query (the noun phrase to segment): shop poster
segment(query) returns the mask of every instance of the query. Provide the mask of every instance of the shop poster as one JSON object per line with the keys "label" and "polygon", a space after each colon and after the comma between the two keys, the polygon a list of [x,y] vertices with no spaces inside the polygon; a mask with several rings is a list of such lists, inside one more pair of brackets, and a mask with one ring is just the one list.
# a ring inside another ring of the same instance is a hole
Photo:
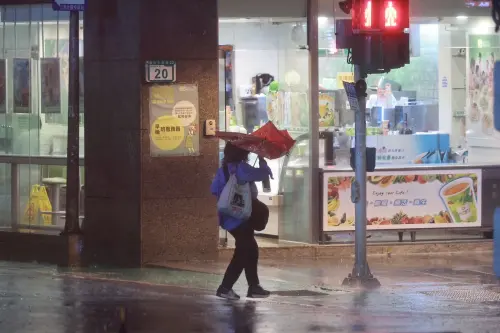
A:
{"label": "shop poster", "polygon": [[[368,176],[367,187],[367,228],[372,230],[381,229],[405,229],[475,227],[481,226],[481,209],[482,205],[481,190],[481,169],[466,170],[430,171],[393,172],[373,172]],[[347,231],[354,230],[355,212],[355,206],[351,201],[351,189],[355,174],[351,172],[339,172],[334,174],[325,174],[324,183],[324,200],[323,225],[324,231]]]}
{"label": "shop poster", "polygon": [[319,93],[319,127],[331,127],[335,126],[335,100],[333,94],[323,93]]}
{"label": "shop poster", "polygon": [[40,60],[41,80],[41,113],[61,113],[61,92],[60,69],[60,63],[58,58],[43,58]]}
{"label": "shop poster", "polygon": [[494,129],[493,116],[494,101],[493,78],[494,65],[500,56],[500,38],[495,34],[489,35],[468,35],[468,54],[467,83],[467,104],[466,111],[467,117],[466,122],[467,134],[467,138],[469,146],[495,147],[500,147],[500,133]]}
{"label": "shop poster", "polygon": [[5,114],[6,112],[6,60],[4,59],[0,59],[0,114]]}
{"label": "shop poster", "polygon": [[150,110],[149,114],[150,118],[150,153],[152,157],[175,156],[199,156],[199,134],[198,89],[197,85],[183,84],[176,85],[154,85],[149,88],[150,96]]}
{"label": "shop poster", "polygon": [[13,60],[13,73],[14,87],[13,91],[14,95],[14,113],[30,113],[30,74],[30,59],[23,59],[17,58]]}

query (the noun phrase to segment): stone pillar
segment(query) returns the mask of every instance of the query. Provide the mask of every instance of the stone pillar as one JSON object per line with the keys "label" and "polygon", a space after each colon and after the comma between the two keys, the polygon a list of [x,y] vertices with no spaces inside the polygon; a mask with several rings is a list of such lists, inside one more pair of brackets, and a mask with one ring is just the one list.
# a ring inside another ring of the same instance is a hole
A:
{"label": "stone pillar", "polygon": [[181,158],[151,158],[149,154],[149,124],[147,86],[144,82],[144,60],[177,60],[177,82],[199,84],[200,128],[204,119],[218,119],[217,40],[218,24],[216,0],[105,0],[88,0],[85,16],[84,42],[85,56],[85,197],[86,217],[84,227],[84,256],[88,263],[135,266],[147,263],[176,259],[212,258],[216,256],[218,235],[214,199],[210,197],[209,186],[218,164],[218,140],[200,139],[201,156]]}
{"label": "stone pillar", "polygon": [[[142,224],[142,263],[160,262],[168,260],[205,259],[216,258],[218,243],[218,226],[214,199],[209,192],[210,184],[218,166],[218,140],[200,137],[200,157],[192,157],[152,158],[149,152],[149,122],[147,85],[143,85],[142,96],[142,152],[141,156],[142,182],[141,216]],[[218,119],[218,25],[217,0],[156,0],[144,2],[141,13],[141,63],[147,60],[177,60],[177,82],[182,83],[198,84],[199,96],[200,131],[205,119]]]}
{"label": "stone pillar", "polygon": [[142,73],[140,66],[140,21],[138,16],[141,0],[110,0],[106,1],[88,0],[84,20],[85,142],[85,191],[84,256],[87,262],[92,263],[125,266],[137,266],[141,265],[140,240],[141,229],[140,222],[140,176],[141,170],[140,165],[140,94]]}

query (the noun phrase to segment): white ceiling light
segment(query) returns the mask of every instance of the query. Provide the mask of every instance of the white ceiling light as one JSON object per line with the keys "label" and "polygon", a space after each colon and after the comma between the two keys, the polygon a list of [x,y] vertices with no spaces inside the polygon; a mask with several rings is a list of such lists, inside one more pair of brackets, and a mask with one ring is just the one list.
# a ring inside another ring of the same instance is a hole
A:
{"label": "white ceiling light", "polygon": [[456,17],[457,20],[464,21],[468,19],[468,17],[463,15],[460,15]]}

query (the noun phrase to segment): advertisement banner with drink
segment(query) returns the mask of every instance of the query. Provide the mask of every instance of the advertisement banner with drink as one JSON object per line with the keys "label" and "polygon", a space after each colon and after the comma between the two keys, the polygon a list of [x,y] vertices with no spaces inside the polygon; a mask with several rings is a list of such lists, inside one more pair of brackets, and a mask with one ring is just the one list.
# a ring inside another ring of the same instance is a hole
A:
{"label": "advertisement banner with drink", "polygon": [[[415,170],[397,172],[393,171],[368,173],[367,181],[367,229],[406,229],[472,227],[481,227],[481,170],[473,170],[439,170],[419,171]],[[354,180],[354,172],[337,172],[324,175],[324,210],[323,225],[324,231],[339,231],[354,230],[355,212],[355,207],[351,200],[351,186]]]}

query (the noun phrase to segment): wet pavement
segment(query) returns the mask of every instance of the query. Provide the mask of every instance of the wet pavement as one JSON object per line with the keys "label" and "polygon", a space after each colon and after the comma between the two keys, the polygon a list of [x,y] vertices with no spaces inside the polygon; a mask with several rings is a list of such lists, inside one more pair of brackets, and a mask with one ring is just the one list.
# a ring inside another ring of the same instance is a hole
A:
{"label": "wet pavement", "polygon": [[[233,303],[218,299],[212,294],[220,279],[225,263],[170,264],[171,268],[156,268],[137,270],[90,269],[80,272],[66,272],[50,266],[0,262],[0,332],[69,332],[73,333],[116,332],[240,332],[244,333],[257,332],[402,332],[500,332],[500,286],[491,269],[491,253],[472,255],[429,256],[425,257],[410,256],[394,258],[370,258],[371,269],[383,285],[375,291],[353,290],[342,288],[340,283],[352,267],[352,260],[295,260],[291,262],[263,261],[261,270],[262,284],[276,293],[270,299],[256,301],[244,299]],[[235,289],[243,295],[245,290],[244,282],[240,282]],[[120,320],[120,309],[126,309],[125,324]]]}

